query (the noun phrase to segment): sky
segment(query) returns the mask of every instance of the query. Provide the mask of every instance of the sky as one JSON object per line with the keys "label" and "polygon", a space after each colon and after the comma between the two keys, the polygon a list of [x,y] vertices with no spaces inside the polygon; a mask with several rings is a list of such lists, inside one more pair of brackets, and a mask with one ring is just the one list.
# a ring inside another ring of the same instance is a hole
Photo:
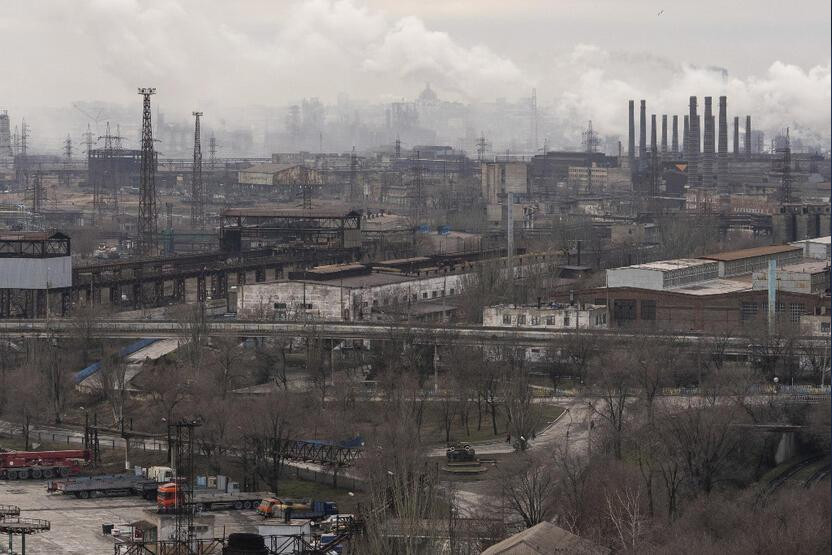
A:
{"label": "sky", "polygon": [[559,121],[584,122],[590,118],[599,132],[625,134],[627,99],[646,98],[650,112],[683,114],[688,97],[727,94],[730,114],[753,114],[760,129],[794,128],[796,133],[830,139],[830,0],[685,1],[621,0],[310,0],[22,0],[5,3],[1,14],[0,107],[46,126],[42,114],[71,109],[72,101],[97,100],[139,108],[138,86],[154,86],[167,115],[181,112],[183,121],[195,109],[214,114],[249,105],[282,106],[312,95],[333,103],[340,92],[375,103],[413,97],[428,81],[441,98],[471,102],[527,97],[534,86],[540,104],[558,115]]}

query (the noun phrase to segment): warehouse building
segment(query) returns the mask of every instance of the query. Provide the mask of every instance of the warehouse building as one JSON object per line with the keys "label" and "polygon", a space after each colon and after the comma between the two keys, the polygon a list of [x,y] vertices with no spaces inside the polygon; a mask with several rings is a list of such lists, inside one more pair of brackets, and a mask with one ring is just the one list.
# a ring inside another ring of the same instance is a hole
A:
{"label": "warehouse building", "polygon": [[828,260],[832,259],[832,253],[830,240],[832,239],[830,236],[813,238],[791,243],[791,245],[803,248],[803,255],[805,258],[824,259]]}
{"label": "warehouse building", "polygon": [[774,245],[740,250],[704,256],[701,259],[718,261],[718,275],[722,278],[726,278],[748,274],[758,270],[767,268],[770,260],[775,260],[778,267],[799,262],[803,257],[803,249],[797,246],[789,245]]}
{"label": "warehouse building", "polygon": [[[818,294],[829,294],[830,267],[828,262],[815,260],[778,268],[776,272],[776,286],[778,291]],[[752,285],[753,289],[768,289],[768,271],[759,271],[754,273]]]}

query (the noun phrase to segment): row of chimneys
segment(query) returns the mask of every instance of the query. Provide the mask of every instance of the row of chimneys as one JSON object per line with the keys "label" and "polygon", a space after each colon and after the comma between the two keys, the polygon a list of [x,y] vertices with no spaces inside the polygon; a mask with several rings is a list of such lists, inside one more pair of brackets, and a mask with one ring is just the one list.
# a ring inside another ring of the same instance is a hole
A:
{"label": "row of chimneys", "polygon": [[[697,112],[697,96],[690,96],[689,115],[684,116],[683,142],[681,153],[679,149],[678,132],[678,116],[672,115],[672,135],[670,152],[676,155],[681,154],[688,163],[689,183],[706,186],[727,185],[725,177],[728,152],[727,121],[727,96],[719,96],[718,149],[715,149],[714,118],[712,111],[712,96],[705,97],[704,131],[704,149],[700,145],[700,116]],[[651,114],[651,153],[666,157],[668,152],[667,137],[667,115],[662,115],[661,124],[661,149],[657,149],[656,134],[656,114]],[[639,138],[638,159],[645,161],[648,156],[646,137],[646,100],[640,100]],[[629,100],[629,153],[630,167],[635,169],[636,163],[634,100]],[[744,155],[751,156],[751,115],[746,115],[744,142]],[[733,117],[733,151],[735,156],[740,156],[739,137],[739,117]],[[717,174],[718,178],[715,183],[714,168],[715,153],[717,155]],[[701,176],[699,169],[700,153],[702,158]]]}

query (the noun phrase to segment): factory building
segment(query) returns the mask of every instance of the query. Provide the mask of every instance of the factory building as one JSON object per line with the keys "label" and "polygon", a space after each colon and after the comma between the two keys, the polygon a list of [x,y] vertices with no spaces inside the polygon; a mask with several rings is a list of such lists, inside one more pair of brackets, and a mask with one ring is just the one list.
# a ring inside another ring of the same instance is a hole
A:
{"label": "factory building", "polygon": [[300,184],[302,180],[308,180],[305,184],[317,186],[323,185],[324,181],[322,175],[319,171],[297,164],[261,163],[238,171],[238,183],[243,186],[290,186]]}
{"label": "factory building", "polygon": [[[776,270],[776,286],[778,291],[819,294],[826,294],[829,290],[830,267],[829,262],[816,260],[782,267]],[[753,273],[752,289],[768,289],[768,271],[758,271]]]}
{"label": "factory building", "polygon": [[832,237],[828,236],[808,239],[791,243],[793,245],[803,247],[803,256],[806,258],[823,259],[828,260],[832,259],[832,253],[830,241]]}
{"label": "factory building", "polygon": [[490,306],[483,309],[483,327],[506,327],[556,329],[603,329],[607,327],[607,309],[604,305],[550,303],[543,305],[517,305],[511,304]]}
{"label": "factory building", "polygon": [[[479,277],[478,269],[489,265],[503,276],[507,275],[506,258],[472,261],[461,261],[457,264],[441,265],[443,255],[384,261],[371,266],[362,264],[345,264],[321,266],[300,272],[290,273],[288,280],[240,285],[237,290],[237,310],[241,317],[274,319],[328,321],[355,321],[400,319],[413,320],[444,320],[452,315],[465,289],[476,284]],[[543,254],[524,254],[514,257],[514,279],[521,281],[532,273],[541,274],[552,271]]]}
{"label": "factory building", "polygon": [[580,192],[590,192],[604,191],[607,189],[609,172],[608,168],[601,168],[594,164],[592,167],[578,166],[570,166],[568,169],[568,183],[569,187]]}
{"label": "factory building", "polygon": [[775,260],[778,267],[796,263],[803,257],[803,251],[798,247],[790,245],[774,245],[740,250],[703,256],[702,259],[718,262],[718,277],[723,278],[748,274],[758,270],[767,268],[770,260]]}
{"label": "factory building", "polygon": [[746,327],[759,327],[766,318],[768,301],[767,265],[771,259],[777,262],[777,297],[776,314],[787,322],[799,325],[805,316],[826,315],[830,310],[828,262],[803,258],[804,247],[789,245],[778,245],[716,254],[696,259],[667,260],[607,270],[607,286],[578,291],[573,295],[580,302],[607,306],[610,328],[643,327],[671,332],[706,331],[717,333],[737,332]]}
{"label": "factory building", "polygon": [[481,179],[482,195],[488,205],[496,205],[499,199],[504,198],[507,193],[514,193],[516,202],[524,199],[528,192],[528,177],[527,172],[528,166],[526,162],[518,161],[497,161],[495,162],[485,162],[481,164]]}

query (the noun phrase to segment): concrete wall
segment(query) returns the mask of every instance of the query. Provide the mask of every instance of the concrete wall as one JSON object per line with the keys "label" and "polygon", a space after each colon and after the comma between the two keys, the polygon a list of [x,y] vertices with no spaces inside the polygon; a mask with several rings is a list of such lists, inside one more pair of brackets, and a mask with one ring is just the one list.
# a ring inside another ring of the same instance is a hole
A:
{"label": "concrete wall", "polygon": [[72,283],[72,266],[71,257],[41,258],[0,258],[0,289],[46,289],[70,287]]}
{"label": "concrete wall", "polygon": [[503,305],[483,308],[483,326],[490,327],[513,327],[555,329],[601,329],[607,327],[607,307],[596,306],[581,308],[577,306],[566,306],[559,308],[528,306]]}

